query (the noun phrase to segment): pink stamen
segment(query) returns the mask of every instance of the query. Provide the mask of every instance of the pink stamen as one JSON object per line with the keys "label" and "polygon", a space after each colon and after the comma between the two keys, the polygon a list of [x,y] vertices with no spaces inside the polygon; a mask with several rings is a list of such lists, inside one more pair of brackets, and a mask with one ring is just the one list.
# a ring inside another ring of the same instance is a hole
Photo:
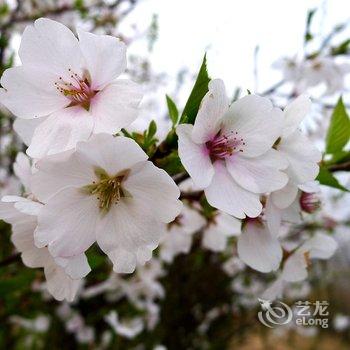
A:
{"label": "pink stamen", "polygon": [[70,79],[72,79],[68,82],[61,77],[59,78],[59,82],[55,82],[56,89],[65,96],[71,101],[73,105],[81,105],[87,109],[89,108],[91,99],[95,96],[96,92],[91,88],[89,79],[86,77],[80,77],[78,74],[74,73],[69,68]]}
{"label": "pink stamen", "polygon": [[238,136],[238,132],[231,131],[230,133],[225,135],[220,132],[210,141],[206,142],[206,146],[209,152],[210,158],[211,156],[212,161],[224,159],[231,156],[237,152],[243,152],[243,149],[246,144],[242,138]]}

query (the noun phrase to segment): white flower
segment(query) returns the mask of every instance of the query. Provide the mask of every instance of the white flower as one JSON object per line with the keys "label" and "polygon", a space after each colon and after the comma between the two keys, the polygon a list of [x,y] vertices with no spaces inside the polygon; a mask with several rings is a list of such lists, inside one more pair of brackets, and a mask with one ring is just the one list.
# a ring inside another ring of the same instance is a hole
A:
{"label": "white flower", "polygon": [[288,162],[288,167],[286,171],[289,178],[288,184],[283,188],[277,191],[272,194],[272,199],[275,205],[282,209],[288,207],[293,202],[297,195],[298,188],[302,189],[303,185],[315,179],[319,171],[318,163],[321,159],[321,153],[302,133],[298,128],[301,122],[310,111],[311,101],[305,95],[301,95],[286,107],[284,111],[284,122],[282,134],[275,148]]}
{"label": "white flower", "polygon": [[38,170],[34,175],[32,181],[33,188],[39,200],[47,203],[39,214],[38,225],[35,235],[36,244],[40,247],[47,245],[51,254],[55,257],[69,258],[85,252],[95,241],[113,262],[115,271],[129,273],[134,271],[137,261],[143,263],[151,258],[152,252],[158,245],[162,231],[160,224],[170,222],[180,213],[182,204],[178,199],[180,193],[178,188],[166,172],[156,167],[147,160],[147,156],[134,140],[99,133],[86,142],[77,143],[76,151],[44,158],[37,163]]}
{"label": "white flower", "polygon": [[38,268],[43,267],[47,283],[47,290],[58,300],[64,300],[73,301],[81,285],[81,279],[91,270],[84,254],[79,255],[74,258],[61,260],[59,265],[52,257],[46,247],[41,248],[37,248],[34,243],[34,234],[37,224],[37,216],[40,211],[41,204],[29,200],[21,197],[11,196],[2,197],[0,204],[0,218],[12,225],[12,234],[11,239],[17,249],[20,253],[24,264],[29,267],[34,268]]}
{"label": "white flower", "polygon": [[187,206],[183,206],[183,209],[179,216],[165,228],[166,232],[162,237],[161,241],[160,250],[160,256],[162,260],[171,263],[176,256],[181,253],[186,254],[190,251],[192,243],[192,235],[204,226],[206,222],[202,215],[199,214],[198,211]]}
{"label": "white flower", "polygon": [[[139,86],[130,81],[116,78],[126,69],[126,46],[113,36],[91,34],[78,29],[79,41],[66,26],[48,19],[42,18],[35,21],[34,25],[26,28],[23,34],[19,54],[23,66],[7,69],[1,79],[2,90],[0,96],[0,101],[15,115],[28,121],[28,126],[24,126],[23,122],[15,127],[24,138],[24,142],[30,143],[27,153],[32,157],[39,158],[47,154],[52,154],[73,148],[78,141],[86,140],[93,134],[100,132],[114,134],[137,118],[137,109],[142,96]],[[40,119],[42,123],[30,122],[34,118]]]}
{"label": "white flower", "polygon": [[233,276],[244,269],[245,265],[238,257],[234,256],[231,257],[231,258],[226,261],[225,262],[223,265],[223,269],[226,273],[228,275],[232,277]]}
{"label": "white flower", "polygon": [[35,198],[31,192],[30,182],[31,176],[31,167],[28,159],[23,153],[19,153],[14,164],[14,170],[16,175],[24,185],[28,198],[13,196],[6,196],[1,199],[0,206],[0,218],[12,225],[12,234],[11,238],[15,246],[20,253],[24,264],[29,267],[34,268],[43,267],[47,283],[47,288],[52,295],[58,300],[66,299],[72,301],[81,285],[81,279],[89,273],[90,269],[85,255],[81,254],[69,259],[58,259],[54,260],[46,247],[40,248],[36,247],[34,243],[34,232],[37,226],[37,218],[44,205],[30,198]]}
{"label": "white flower", "polygon": [[203,233],[202,246],[214,252],[224,252],[227,246],[227,241],[229,237],[238,236],[241,232],[241,221],[227,214],[220,212],[218,212],[216,216],[209,222],[208,227],[206,227]]}
{"label": "white flower", "polygon": [[50,319],[48,316],[40,315],[33,319],[28,319],[15,315],[14,315],[9,318],[10,322],[19,326],[29,331],[37,333],[45,333],[49,329],[50,323]]}
{"label": "white flower", "polygon": [[222,80],[212,80],[209,85],[209,90],[202,102],[194,126],[186,124],[178,126],[177,131],[179,138],[179,155],[184,166],[194,181],[196,185],[204,189],[207,200],[212,206],[238,218],[259,216],[262,206],[259,200],[259,194],[276,190],[285,186],[288,180],[287,176],[281,172],[287,165],[283,158],[272,147],[281,133],[283,119],[281,110],[274,108],[269,99],[253,95],[249,95],[233,103],[230,107]]}
{"label": "white flower", "polygon": [[239,257],[245,264],[258,271],[266,273],[277,270],[282,259],[282,248],[276,236],[271,233],[266,225],[259,219],[249,219],[243,224],[242,233],[238,238],[237,249]]}
{"label": "white flower", "polygon": [[347,63],[340,63],[336,61],[334,57],[316,57],[316,58],[308,60],[304,63],[302,74],[303,79],[302,81],[305,90],[309,87],[313,87],[322,84],[322,83],[326,85],[326,89],[325,93],[328,95],[331,95],[337,92],[344,90],[344,81],[345,77],[350,71],[350,65]]}
{"label": "white flower", "polygon": [[284,263],[282,271],[280,275],[263,294],[264,299],[272,300],[281,296],[285,285],[289,282],[300,282],[306,279],[308,274],[307,269],[310,266],[312,259],[329,259],[335,252],[338,246],[335,240],[330,236],[323,233],[318,233],[306,241],[289,256]]}
{"label": "white flower", "polygon": [[134,338],[140,333],[141,333],[144,327],[143,321],[141,317],[137,317],[129,320],[126,320],[120,321],[118,315],[116,311],[111,311],[110,313],[105,316],[105,321],[112,327],[116,334],[120,335],[129,339],[133,339]]}
{"label": "white flower", "polygon": [[294,83],[295,90],[299,93],[302,93],[313,87],[323,84],[325,85],[325,94],[330,95],[344,90],[344,83],[345,77],[350,71],[350,65],[347,63],[340,63],[333,57],[316,57],[301,61],[294,58],[282,58],[276,61],[273,65],[273,67],[282,71],[283,76],[283,80]]}
{"label": "white flower", "polygon": [[[302,221],[302,213],[312,213],[319,209],[320,205],[319,193],[320,189],[317,181],[312,181],[299,186],[300,189],[297,188],[296,196],[291,204],[289,204],[290,197],[290,193],[289,189],[293,186],[291,182],[282,190],[278,191],[278,197],[274,197],[272,193],[267,199],[264,213],[264,217],[271,233],[273,233],[276,237],[280,235],[280,228],[282,223],[285,222],[293,224],[300,224]],[[284,207],[285,203],[289,203],[287,207]],[[282,197],[284,193],[286,197]]]}

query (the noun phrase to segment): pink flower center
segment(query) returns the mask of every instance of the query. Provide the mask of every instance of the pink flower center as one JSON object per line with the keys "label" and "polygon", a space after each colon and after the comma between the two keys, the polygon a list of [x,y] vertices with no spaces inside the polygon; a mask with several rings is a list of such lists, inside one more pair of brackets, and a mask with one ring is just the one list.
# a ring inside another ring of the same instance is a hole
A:
{"label": "pink flower center", "polygon": [[307,213],[312,213],[319,209],[320,207],[320,201],[316,194],[314,193],[310,193],[302,192],[301,196],[300,197],[300,205],[302,210]]}
{"label": "pink flower center", "polygon": [[234,153],[239,152],[243,152],[243,148],[246,144],[243,138],[240,137],[237,132],[232,131],[227,134],[221,134],[221,132],[214,136],[214,138],[206,143],[206,146],[212,161],[218,160],[222,160],[233,155]]}
{"label": "pink flower center", "polygon": [[80,105],[84,107],[84,108],[88,110],[90,106],[91,99],[95,96],[96,92],[91,88],[91,84],[87,74],[85,74],[81,77],[70,69],[69,68],[70,80],[66,81],[61,77],[59,77],[59,81],[55,83],[56,89],[65,96],[71,101],[71,105]]}

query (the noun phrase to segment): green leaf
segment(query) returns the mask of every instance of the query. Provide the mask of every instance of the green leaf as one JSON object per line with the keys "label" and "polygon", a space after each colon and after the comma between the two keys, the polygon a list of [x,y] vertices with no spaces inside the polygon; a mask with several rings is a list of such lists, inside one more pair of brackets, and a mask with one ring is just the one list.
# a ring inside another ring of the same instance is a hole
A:
{"label": "green leaf", "polygon": [[343,103],[342,98],[340,98],[332,114],[330,124],[327,135],[326,140],[326,153],[331,154],[336,153],[342,150],[345,145],[346,145],[350,138],[350,120]]}
{"label": "green leaf", "polygon": [[349,190],[347,189],[339,183],[339,182],[334,176],[327,168],[323,167],[321,167],[320,170],[319,175],[318,173],[317,179],[320,183],[321,184],[330,187],[336,188],[343,191],[349,192]]}
{"label": "green leaf", "polygon": [[180,123],[185,123],[194,124],[195,119],[200,106],[200,104],[203,98],[208,91],[208,85],[210,81],[207,70],[206,63],[206,54],[205,54],[195,83],[190,95],[186,103],[185,107],[181,116]]}
{"label": "green leaf", "polygon": [[152,120],[149,125],[148,131],[147,134],[147,138],[150,140],[152,140],[155,135],[157,131],[157,126],[154,120]]}
{"label": "green leaf", "polygon": [[341,43],[341,44],[337,46],[332,48],[331,50],[331,54],[334,56],[338,55],[342,55],[347,54],[347,53],[349,49],[350,43],[350,39],[346,39],[346,40]]}
{"label": "green leaf", "polygon": [[170,176],[184,172],[184,170],[177,151],[174,151],[165,157],[158,160],[157,159],[156,165],[162,169],[164,169]]}
{"label": "green leaf", "polygon": [[307,15],[306,26],[304,38],[305,43],[306,43],[314,38],[310,30],[311,24],[312,24],[312,20],[316,12],[316,9],[312,9],[308,11]]}
{"label": "green leaf", "polygon": [[174,127],[177,123],[179,118],[179,113],[177,108],[173,100],[167,95],[166,96],[167,105],[168,109],[170,118]]}

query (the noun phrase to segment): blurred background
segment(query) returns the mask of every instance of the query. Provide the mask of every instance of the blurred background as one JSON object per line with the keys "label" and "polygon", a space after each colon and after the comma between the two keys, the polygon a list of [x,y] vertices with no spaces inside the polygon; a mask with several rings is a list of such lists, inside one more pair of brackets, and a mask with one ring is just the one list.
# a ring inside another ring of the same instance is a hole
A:
{"label": "blurred background", "polygon": [[[171,349],[350,349],[350,195],[346,192],[324,187],[322,191],[322,209],[310,216],[298,232],[327,231],[337,239],[340,247],[330,262],[314,262],[307,281],[289,286],[283,301],[291,305],[298,300],[328,300],[329,328],[290,325],[270,329],[260,324],[256,315],[260,306],[256,299],[275,277],[260,274],[234,260],[233,241],[229,241],[225,253],[202,248],[200,235],[194,235],[191,250],[188,254],[178,254],[170,263],[157,259],[131,276],[116,276],[98,249],[89,252],[89,261],[93,268],[77,300],[71,304],[56,302],[44,291],[42,271],[26,268],[16,256],[10,238],[10,226],[0,221],[0,349],[19,349]],[[276,105],[283,107],[296,95],[307,91],[314,101],[313,111],[303,125],[303,129],[322,150],[331,112],[341,94],[346,105],[350,105],[350,68],[350,5],[347,0],[309,1],[248,0],[244,1],[208,0],[0,0],[0,75],[7,68],[20,63],[17,53],[24,28],[40,16],[58,20],[74,30],[78,26],[90,31],[118,36],[128,45],[128,76],[144,85],[145,91],[141,115],[132,128],[137,131],[145,130],[152,119],[158,122],[157,138],[162,141],[171,126],[165,98],[166,93],[175,101],[179,109],[183,108],[206,52],[210,78],[222,78],[233,101],[249,91],[270,97]],[[7,110],[0,109],[0,195],[20,193],[21,189],[12,168],[17,152],[24,149],[12,127],[13,119]],[[297,76],[293,69],[300,64],[311,64],[309,78]],[[349,171],[337,171],[335,176],[346,189],[350,184]],[[315,59],[324,60],[325,70],[320,72],[316,70]],[[116,320],[111,315],[115,310],[118,316]]]}

